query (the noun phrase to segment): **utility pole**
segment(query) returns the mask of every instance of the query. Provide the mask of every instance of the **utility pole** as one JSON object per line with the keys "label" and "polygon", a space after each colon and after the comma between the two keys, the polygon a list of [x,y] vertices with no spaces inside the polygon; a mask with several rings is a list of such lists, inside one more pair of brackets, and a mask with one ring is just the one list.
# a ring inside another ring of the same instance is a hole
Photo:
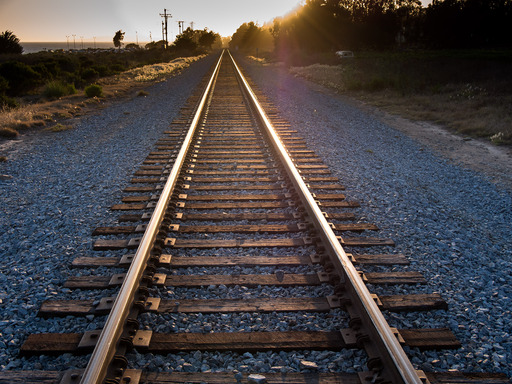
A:
{"label": "utility pole", "polygon": [[76,39],[76,34],[71,35],[73,36],[73,46],[75,50],[76,48],[76,44],[75,37]]}
{"label": "utility pole", "polygon": [[166,48],[165,37],[165,30],[164,23],[162,20],[162,41],[164,41],[164,49]]}
{"label": "utility pole", "polygon": [[71,36],[67,35],[66,34],[67,45],[67,49],[69,52],[69,37]]}
{"label": "utility pole", "polygon": [[167,13],[166,9],[164,9],[164,13],[159,15],[164,18],[163,29],[164,32],[165,30],[165,39],[164,37],[165,43],[165,48],[168,48],[168,18],[173,16],[169,13]]}
{"label": "utility pole", "polygon": [[194,21],[190,22],[190,27],[193,32],[194,28],[194,22],[192,22]]}

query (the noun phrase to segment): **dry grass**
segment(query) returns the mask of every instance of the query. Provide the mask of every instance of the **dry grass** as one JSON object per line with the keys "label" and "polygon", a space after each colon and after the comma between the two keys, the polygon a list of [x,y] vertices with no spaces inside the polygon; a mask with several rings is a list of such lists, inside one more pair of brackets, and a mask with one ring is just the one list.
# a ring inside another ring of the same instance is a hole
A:
{"label": "dry grass", "polygon": [[179,58],[173,60],[168,63],[164,63],[149,65],[140,68],[136,68],[125,72],[120,76],[129,78],[127,79],[132,79],[138,82],[145,82],[158,80],[164,78],[169,75],[186,67],[193,62],[198,60],[205,56],[195,56],[197,57]]}
{"label": "dry grass", "polygon": [[290,72],[296,76],[302,77],[318,84],[320,84],[340,92],[346,92],[347,88],[343,81],[343,76],[344,68],[341,66],[337,66],[321,64],[316,64],[306,67],[291,67]]}
{"label": "dry grass", "polygon": [[429,121],[444,126],[461,134],[476,137],[488,138],[496,144],[512,144],[512,116],[511,112],[512,95],[495,95],[483,94],[470,99],[456,97],[463,89],[437,94],[424,94],[404,95],[400,93],[391,91],[381,91],[369,93],[364,92],[350,93],[348,94],[391,113],[416,121]]}
{"label": "dry grass", "polygon": [[12,131],[17,133],[26,129],[44,127],[47,121],[52,121],[52,116],[48,113],[40,113],[39,107],[32,105],[22,106],[15,109],[8,109],[0,110],[0,130],[2,133],[0,137],[8,138],[8,136],[12,138],[16,136],[10,136],[5,132]]}
{"label": "dry grass", "polygon": [[0,137],[1,137],[9,139],[13,139],[17,137],[18,136],[18,132],[16,130],[9,128],[0,128]]}
{"label": "dry grass", "polygon": [[478,77],[473,76],[472,69],[468,70],[467,77],[472,81],[461,81],[464,77],[464,69],[460,69],[460,73],[455,81],[450,82],[450,75],[441,73],[442,70],[448,71],[456,69],[440,66],[439,73],[430,73],[422,78],[422,73],[416,69],[405,68],[404,73],[377,64],[373,67],[364,61],[364,70],[357,68],[358,63],[351,60],[350,64],[330,65],[317,64],[306,67],[290,67],[291,73],[330,88],[338,92],[355,98],[393,114],[417,121],[430,121],[467,136],[487,138],[495,144],[512,144],[512,79],[498,75],[504,67],[503,62],[487,63],[488,75],[482,74]]}
{"label": "dry grass", "polygon": [[71,125],[64,125],[59,123],[57,124],[52,126],[44,129],[45,131],[54,132],[60,132],[72,129],[74,127]]}

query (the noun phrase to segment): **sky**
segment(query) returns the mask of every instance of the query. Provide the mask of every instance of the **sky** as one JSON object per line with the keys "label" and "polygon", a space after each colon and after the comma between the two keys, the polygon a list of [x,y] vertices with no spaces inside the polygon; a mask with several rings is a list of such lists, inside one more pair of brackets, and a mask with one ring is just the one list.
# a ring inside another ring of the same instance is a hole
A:
{"label": "sky", "polygon": [[116,31],[120,29],[125,32],[124,42],[150,42],[150,31],[153,40],[162,40],[162,25],[164,9],[173,16],[168,19],[169,41],[174,40],[174,36],[179,32],[178,21],[183,21],[186,29],[192,21],[195,30],[207,28],[223,36],[231,36],[242,23],[253,21],[261,25],[277,17],[285,15],[299,6],[302,1],[296,0],[128,0],[0,0],[0,32],[10,29],[22,42],[66,42],[66,36],[76,35],[77,42],[82,36],[84,41],[111,41]]}
{"label": "sky", "polygon": [[[22,42],[66,42],[68,38],[86,42],[110,42],[118,29],[125,32],[124,43],[135,42],[143,43],[162,39],[162,23],[163,19],[160,15],[166,9],[172,16],[168,21],[168,37],[171,42],[179,31],[178,21],[183,21],[186,29],[192,21],[194,29],[202,29],[207,28],[223,36],[231,36],[242,23],[253,21],[261,25],[272,20],[276,17],[283,16],[299,7],[304,0],[95,0],[0,0],[0,32],[10,29]],[[422,0],[424,6],[432,0]]]}

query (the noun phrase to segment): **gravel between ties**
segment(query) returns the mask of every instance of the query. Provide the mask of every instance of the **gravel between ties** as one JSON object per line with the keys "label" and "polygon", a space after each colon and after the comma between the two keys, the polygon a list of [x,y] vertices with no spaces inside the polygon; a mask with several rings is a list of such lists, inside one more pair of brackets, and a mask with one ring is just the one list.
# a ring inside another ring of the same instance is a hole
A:
{"label": "gravel between ties", "polygon": [[[498,188],[483,175],[450,163],[405,135],[348,104],[331,91],[290,75],[281,68],[245,63],[246,72],[269,99],[315,151],[347,188],[347,198],[360,201],[362,206],[355,214],[377,224],[382,229],[378,234],[393,238],[397,244],[395,251],[406,254],[412,263],[410,269],[422,272],[429,282],[425,287],[408,288],[409,291],[440,292],[449,305],[449,311],[435,311],[430,316],[430,321],[443,323],[454,332],[463,345],[461,349],[449,352],[443,357],[426,351],[427,361],[421,369],[456,369],[464,371],[502,372],[512,378],[512,289],[510,283],[512,279],[512,195],[510,191]],[[418,324],[412,322],[427,316],[413,313],[409,315],[393,314],[387,319],[392,326],[431,326],[427,323]],[[418,361],[415,357],[420,352],[412,351],[413,362]]]}
{"label": "gravel between ties", "polygon": [[[92,254],[92,230],[98,226],[115,224],[119,213],[110,210],[111,205],[121,202],[122,190],[128,185],[133,174],[175,117],[196,85],[217,59],[212,56],[192,64],[179,75],[147,88],[149,95],[111,104],[94,114],[73,121],[73,129],[58,133],[39,131],[23,135],[19,141],[2,149],[2,155],[7,155],[8,161],[0,164],[0,174],[6,174],[13,178],[0,180],[1,211],[0,218],[0,369],[65,369],[69,366],[84,365],[80,357],[74,360],[68,356],[56,358],[40,357],[17,359],[19,348],[30,333],[65,331],[77,331],[73,324],[84,323],[73,318],[43,320],[35,316],[44,299],[69,297],[69,295],[95,297],[91,292],[71,292],[61,287],[67,278],[76,274],[81,270],[70,270],[72,259]],[[91,329],[101,326],[101,322],[90,325]],[[70,328],[66,330],[66,322]]]}

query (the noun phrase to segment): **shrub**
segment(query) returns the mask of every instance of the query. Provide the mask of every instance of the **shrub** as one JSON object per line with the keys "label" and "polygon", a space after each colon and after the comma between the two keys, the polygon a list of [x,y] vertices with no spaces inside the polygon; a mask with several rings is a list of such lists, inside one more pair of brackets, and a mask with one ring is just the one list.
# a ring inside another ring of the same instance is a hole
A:
{"label": "shrub", "polygon": [[119,63],[114,63],[116,64],[112,64],[110,68],[113,72],[118,73],[122,72],[126,70],[125,66]]}
{"label": "shrub", "polygon": [[9,109],[16,108],[19,106],[17,102],[13,99],[9,97],[6,96],[5,93],[8,89],[8,82],[4,78],[0,76],[0,109],[5,108]]}
{"label": "shrub", "polygon": [[6,93],[12,96],[20,95],[37,87],[40,83],[41,76],[29,66],[23,63],[16,61],[12,61],[10,62],[6,62],[0,65],[0,75],[8,81],[9,90]]}
{"label": "shrub", "polygon": [[76,94],[77,92],[77,91],[74,84],[70,83],[72,84],[66,84],[67,92],[68,95]]}
{"label": "shrub", "polygon": [[102,87],[96,84],[91,84],[93,85],[90,85],[85,88],[85,92],[86,96],[90,98],[95,97],[101,97],[103,96],[103,92]]}
{"label": "shrub", "polygon": [[60,69],[65,72],[72,73],[73,73],[79,69],[79,63],[75,56],[73,55],[67,55],[65,56],[60,56],[57,61]]}
{"label": "shrub", "polygon": [[19,107],[19,105],[17,101],[7,96],[0,94],[0,108],[2,108],[13,109]]}
{"label": "shrub", "polygon": [[55,98],[59,98],[68,95],[77,93],[73,84],[65,84],[59,81],[52,81],[47,83],[43,92],[44,96],[51,99]]}
{"label": "shrub", "polygon": [[53,79],[53,75],[54,76],[43,63],[38,63],[34,65],[31,65],[31,67],[34,71],[40,75],[42,79],[50,80]]}
{"label": "shrub", "polygon": [[59,63],[53,58],[49,59],[45,59],[47,60],[41,63],[45,68],[45,71],[50,74],[54,77],[59,75],[60,71]]}
{"label": "shrub", "polygon": [[4,78],[1,75],[0,77],[0,94],[1,94],[5,93],[8,89],[8,81]]}
{"label": "shrub", "polygon": [[88,68],[83,71],[81,76],[82,78],[83,79],[90,82],[97,80],[99,77],[99,72],[92,68]]}
{"label": "shrub", "polygon": [[94,69],[98,73],[100,77],[104,77],[110,74],[110,72],[109,68],[105,65],[96,65],[91,68]]}

